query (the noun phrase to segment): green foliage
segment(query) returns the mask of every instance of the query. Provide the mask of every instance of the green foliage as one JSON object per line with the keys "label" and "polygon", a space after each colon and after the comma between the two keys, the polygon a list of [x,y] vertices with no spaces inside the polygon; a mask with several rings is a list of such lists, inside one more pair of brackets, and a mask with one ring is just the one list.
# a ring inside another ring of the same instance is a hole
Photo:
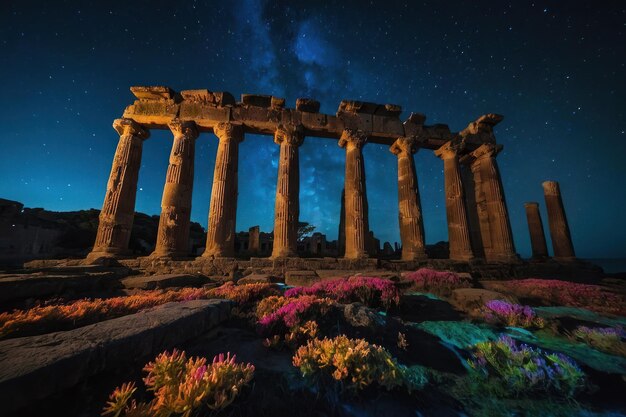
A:
{"label": "green foliage", "polygon": [[518,345],[514,340],[507,336],[503,336],[497,340],[479,343],[473,347],[473,359],[468,360],[470,375],[478,384],[496,395],[507,397],[523,394],[542,393],[570,399],[585,385],[585,375],[577,365],[566,356],[558,353],[548,353],[524,344]]}
{"label": "green foliage", "polygon": [[471,323],[460,321],[427,321],[413,325],[417,328],[438,337],[444,342],[457,348],[463,349],[481,342],[497,339],[497,335],[492,330],[485,326],[476,325]]}

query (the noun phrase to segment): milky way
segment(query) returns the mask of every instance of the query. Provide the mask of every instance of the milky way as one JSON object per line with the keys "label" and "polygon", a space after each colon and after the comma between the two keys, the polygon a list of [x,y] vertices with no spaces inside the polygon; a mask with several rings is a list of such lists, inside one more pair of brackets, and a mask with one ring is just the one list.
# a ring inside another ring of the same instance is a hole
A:
{"label": "milky way", "polygon": [[[539,201],[546,222],[541,182],[547,179],[560,181],[575,246],[581,257],[626,257],[626,186],[626,122],[624,115],[626,104],[626,10],[623,2],[434,2],[354,1],[314,2],[245,0],[216,2],[102,1],[23,1],[0,5],[2,82],[0,197],[21,201],[29,206],[62,211],[101,207],[117,137],[110,125],[134,99],[128,88],[132,85],[167,85],[176,90],[204,88],[214,91],[283,95],[291,108],[298,97],[313,97],[322,103],[321,111],[334,114],[342,98],[402,105],[405,119],[411,111],[427,114],[427,123],[446,123],[456,132],[483,113],[494,112],[506,115],[495,134],[505,150],[498,156],[517,249],[524,256],[531,254],[523,202]],[[310,222],[332,239],[337,237],[345,154],[332,139],[307,138],[301,149],[301,220]],[[237,230],[259,224],[264,231],[272,230],[278,148],[269,137],[249,135],[241,146]],[[386,147],[370,143],[364,147],[371,228],[382,241],[398,241],[396,159]],[[441,161],[424,149],[415,155],[428,244],[447,239]],[[136,209],[151,214],[158,214],[171,143],[171,132],[155,132],[145,145]],[[217,139],[208,133],[198,139],[192,219],[206,227]]]}

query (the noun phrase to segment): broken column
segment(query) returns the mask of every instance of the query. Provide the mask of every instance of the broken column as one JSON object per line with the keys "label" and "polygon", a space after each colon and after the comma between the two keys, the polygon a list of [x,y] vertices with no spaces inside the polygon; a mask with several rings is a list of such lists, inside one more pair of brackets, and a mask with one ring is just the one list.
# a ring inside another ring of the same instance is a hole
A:
{"label": "broken column", "polygon": [[[484,236],[483,243],[486,259],[490,261],[510,261],[518,258],[515,250],[508,213],[499,171],[495,157],[503,146],[489,143],[485,143],[469,154],[472,159],[471,168],[474,175],[475,187],[483,193],[477,193],[477,203],[484,204],[484,210],[478,210],[479,217],[486,215],[489,223],[488,232],[490,236]],[[485,231],[484,227],[481,232]]]}
{"label": "broken column", "polygon": [[234,247],[238,188],[238,152],[239,144],[244,138],[243,126],[230,123],[218,123],[213,130],[219,141],[215,164],[207,234],[206,247],[202,257],[234,257],[235,253]]}
{"label": "broken column", "polygon": [[345,252],[344,257],[348,259],[367,258],[368,215],[368,211],[364,165],[362,149],[367,139],[364,132],[345,128],[339,141],[339,146],[346,149],[345,182],[344,190],[345,194]]}
{"label": "broken column", "polygon": [[409,261],[418,260],[422,260],[426,258],[424,237],[424,230],[420,198],[413,154],[417,152],[419,143],[417,137],[400,137],[391,146],[390,151],[396,155],[398,159],[398,186],[399,208],[399,220],[400,232],[402,243],[402,260]]}
{"label": "broken column", "polygon": [[539,204],[536,202],[528,202],[524,204],[530,236],[532,252],[532,257],[535,259],[544,259],[548,257],[548,253],[544,230],[539,210]]}
{"label": "broken column", "polygon": [[464,142],[454,140],[446,143],[434,152],[436,156],[442,159],[444,163],[444,184],[446,199],[446,207],[448,227],[450,259],[467,261],[473,258],[472,248],[470,242],[468,223],[466,210],[464,202],[464,192],[460,174],[459,159],[458,154],[464,147]]}
{"label": "broken column", "polygon": [[161,205],[162,209],[160,217],[155,250],[152,255],[158,257],[180,257],[188,255],[189,239],[189,231],[194,171],[195,141],[199,134],[194,121],[187,121],[173,120],[168,125],[174,136],[166,178]]}
{"label": "broken column", "polygon": [[112,125],[120,137],[113,161],[103,205],[99,218],[99,224],[96,238],[92,252],[88,255],[87,260],[93,260],[103,256],[115,256],[122,255],[128,252],[128,246],[133,223],[138,177],[141,161],[143,141],[149,137],[149,132],[132,119],[116,119]]}
{"label": "broken column", "polygon": [[274,236],[272,258],[293,257],[297,256],[297,235],[299,215],[299,147],[302,143],[304,138],[301,126],[280,124],[275,132],[274,141],[280,145],[280,149],[275,207]]}
{"label": "broken column", "polygon": [[543,183],[544,194],[548,216],[548,220],[555,259],[570,260],[574,259],[575,255],[568,224],[561,196],[559,183],[555,181],[547,181]]}

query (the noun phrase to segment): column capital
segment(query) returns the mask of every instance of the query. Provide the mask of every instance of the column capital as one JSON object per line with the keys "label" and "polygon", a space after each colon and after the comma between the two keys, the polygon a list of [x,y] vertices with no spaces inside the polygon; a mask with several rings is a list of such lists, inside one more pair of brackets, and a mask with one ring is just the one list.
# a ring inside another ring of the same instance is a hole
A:
{"label": "column capital", "polygon": [[220,122],[213,127],[213,131],[220,141],[235,139],[238,143],[244,140],[244,132],[242,124],[237,124],[225,122]]}
{"label": "column capital", "polygon": [[357,148],[361,149],[367,141],[367,134],[361,130],[353,129],[344,129],[338,143],[339,146],[343,148],[349,146],[347,145],[352,145]]}
{"label": "column capital", "polygon": [[560,196],[560,190],[559,183],[556,181],[546,181],[542,183],[545,195],[549,195]]}
{"label": "column capital", "polygon": [[194,121],[182,121],[178,119],[174,119],[167,125],[175,136],[185,136],[195,140],[199,136],[199,132],[196,125]]}
{"label": "column capital", "polygon": [[496,157],[499,152],[503,149],[503,145],[488,143],[484,143],[475,150],[469,154],[473,160],[478,160],[482,158],[489,158]]}
{"label": "column capital", "polygon": [[304,137],[304,133],[302,125],[298,124],[282,124],[282,123],[278,125],[274,135],[274,142],[279,145],[285,141],[289,144],[299,146],[303,143]]}
{"label": "column capital", "polygon": [[150,132],[132,119],[126,118],[121,118],[119,119],[115,119],[113,123],[113,127],[117,132],[120,136],[125,135],[130,135],[138,137],[144,140],[150,137]]}
{"label": "column capital", "polygon": [[405,155],[411,155],[416,153],[419,149],[420,145],[424,143],[425,139],[415,136],[410,136],[408,137],[399,137],[389,148],[390,152],[398,156]]}
{"label": "column capital", "polygon": [[539,203],[537,202],[525,202],[524,205],[524,207],[539,207]]}
{"label": "column capital", "polygon": [[447,142],[438,149],[434,151],[434,155],[442,159],[451,159],[457,157],[460,152],[465,149],[465,140],[454,139]]}

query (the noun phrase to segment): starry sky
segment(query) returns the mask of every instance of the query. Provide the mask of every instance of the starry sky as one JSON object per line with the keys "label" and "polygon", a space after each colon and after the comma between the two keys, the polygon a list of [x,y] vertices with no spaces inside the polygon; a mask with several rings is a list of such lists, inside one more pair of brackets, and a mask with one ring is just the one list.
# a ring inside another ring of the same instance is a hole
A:
{"label": "starry sky", "polygon": [[[244,92],[285,97],[290,108],[298,97],[311,97],[321,101],[321,111],[334,115],[342,98],[398,104],[404,108],[403,121],[412,111],[426,114],[427,124],[445,123],[457,132],[483,113],[494,112],[506,115],[495,135],[505,149],[498,157],[517,250],[523,257],[531,254],[523,202],[539,201],[547,233],[547,221],[541,181],[559,180],[577,254],[585,258],[626,256],[626,117],[626,2],[532,1],[281,1],[247,0],[221,1],[42,1],[20,0],[0,3],[0,47],[2,83],[0,197],[56,211],[100,208],[118,138],[111,124],[134,99],[128,88],[133,85],[166,85],[176,90],[206,88],[212,91],[229,91],[237,98]],[[345,154],[333,139],[307,138],[301,148],[301,220],[311,223],[333,240],[337,237]],[[238,231],[259,224],[263,231],[272,231],[278,148],[268,136],[248,135],[240,147]],[[383,145],[367,144],[364,148],[371,227],[382,241],[398,241],[397,160]],[[428,244],[447,239],[442,162],[424,149],[415,155]],[[170,132],[154,131],[144,147],[136,210],[158,215],[172,137]],[[202,134],[197,142],[192,219],[206,227],[217,141],[212,134]]]}

